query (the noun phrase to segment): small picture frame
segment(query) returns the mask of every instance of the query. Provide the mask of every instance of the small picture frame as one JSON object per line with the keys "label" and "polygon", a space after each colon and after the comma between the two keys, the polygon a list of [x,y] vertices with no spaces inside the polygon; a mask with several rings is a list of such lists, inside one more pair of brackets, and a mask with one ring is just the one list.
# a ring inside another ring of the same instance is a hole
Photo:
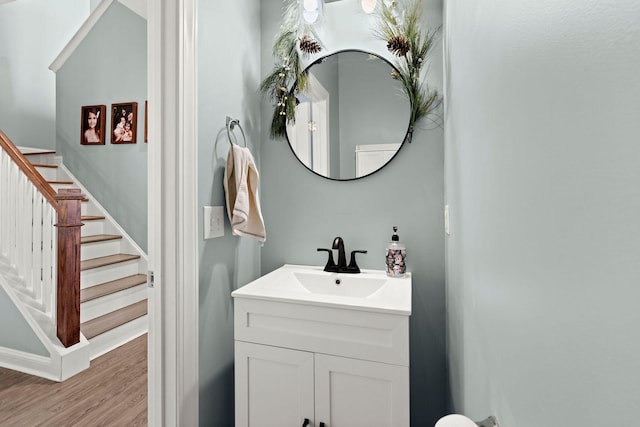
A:
{"label": "small picture frame", "polygon": [[127,103],[111,104],[111,144],[135,144],[137,135],[137,102],[129,102]]}
{"label": "small picture frame", "polygon": [[104,145],[106,136],[106,105],[94,105],[90,106],[81,106],[81,132],[80,141],[81,145]]}

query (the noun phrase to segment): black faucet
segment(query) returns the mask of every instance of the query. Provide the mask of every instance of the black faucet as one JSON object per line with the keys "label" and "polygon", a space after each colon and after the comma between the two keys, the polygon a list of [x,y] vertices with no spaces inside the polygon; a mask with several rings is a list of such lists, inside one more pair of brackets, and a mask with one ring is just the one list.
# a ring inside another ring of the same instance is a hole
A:
{"label": "black faucet", "polygon": [[[324,271],[330,272],[347,273],[355,274],[361,272],[356,262],[355,253],[367,253],[367,250],[356,250],[352,251],[349,265],[347,265],[343,239],[340,237],[336,237],[333,242],[331,249],[319,248],[316,251],[325,251],[329,253],[327,264],[325,266]],[[332,249],[338,250],[338,260],[337,264],[334,262]]]}
{"label": "black faucet", "polygon": [[343,239],[340,237],[336,237],[333,242],[332,247],[333,250],[338,250],[338,261],[337,266],[338,270],[342,270],[347,269],[345,252]]}

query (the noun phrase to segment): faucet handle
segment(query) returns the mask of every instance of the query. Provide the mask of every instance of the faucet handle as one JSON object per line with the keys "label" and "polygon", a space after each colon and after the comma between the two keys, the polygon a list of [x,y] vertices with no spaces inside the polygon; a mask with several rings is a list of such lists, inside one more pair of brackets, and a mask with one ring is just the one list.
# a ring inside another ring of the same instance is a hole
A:
{"label": "faucet handle", "polygon": [[328,252],[328,259],[324,269],[324,271],[330,272],[335,271],[336,267],[336,265],[333,258],[333,252],[331,249],[323,248],[317,248],[318,253],[319,252],[324,251]]}
{"label": "faucet handle", "polygon": [[361,271],[360,270],[356,262],[356,258],[355,254],[358,253],[366,254],[368,250],[355,250],[351,252],[350,262],[347,268],[353,272],[354,273],[358,273]]}

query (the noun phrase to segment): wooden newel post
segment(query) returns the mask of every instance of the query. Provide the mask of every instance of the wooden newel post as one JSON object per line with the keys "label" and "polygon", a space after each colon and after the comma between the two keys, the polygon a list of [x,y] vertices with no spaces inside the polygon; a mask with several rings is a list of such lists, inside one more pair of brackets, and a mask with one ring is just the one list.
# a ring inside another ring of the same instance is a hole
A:
{"label": "wooden newel post", "polygon": [[81,203],[84,197],[80,189],[73,189],[60,189],[56,197],[59,206],[57,228],[58,226],[58,257],[57,280],[57,336],[66,348],[80,342],[80,264],[81,220]]}

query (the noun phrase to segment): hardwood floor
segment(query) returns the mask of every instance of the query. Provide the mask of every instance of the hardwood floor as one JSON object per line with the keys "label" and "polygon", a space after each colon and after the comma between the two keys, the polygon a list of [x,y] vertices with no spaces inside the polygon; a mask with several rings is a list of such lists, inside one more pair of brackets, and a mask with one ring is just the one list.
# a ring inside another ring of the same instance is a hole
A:
{"label": "hardwood floor", "polygon": [[89,369],[61,383],[51,381],[6,369],[0,368],[0,426],[92,427],[103,426],[147,426],[147,336],[146,334],[92,361]]}

